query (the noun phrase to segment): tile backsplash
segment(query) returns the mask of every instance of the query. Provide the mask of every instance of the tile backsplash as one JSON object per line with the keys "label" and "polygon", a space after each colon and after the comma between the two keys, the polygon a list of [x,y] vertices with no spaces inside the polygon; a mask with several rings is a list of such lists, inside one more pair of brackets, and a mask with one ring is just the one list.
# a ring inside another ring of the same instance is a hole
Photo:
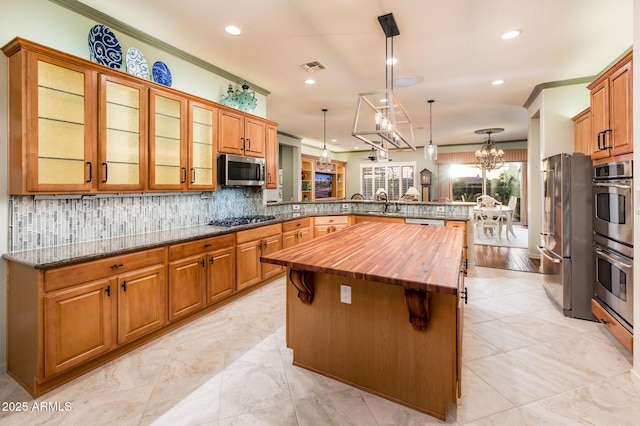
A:
{"label": "tile backsplash", "polygon": [[262,192],[243,188],[225,188],[218,191],[200,194],[154,194],[115,196],[87,196],[80,198],[17,196],[10,196],[10,214],[9,247],[10,251],[19,251],[133,235],[205,224],[212,220],[232,216],[264,214],[265,208],[262,203]]}

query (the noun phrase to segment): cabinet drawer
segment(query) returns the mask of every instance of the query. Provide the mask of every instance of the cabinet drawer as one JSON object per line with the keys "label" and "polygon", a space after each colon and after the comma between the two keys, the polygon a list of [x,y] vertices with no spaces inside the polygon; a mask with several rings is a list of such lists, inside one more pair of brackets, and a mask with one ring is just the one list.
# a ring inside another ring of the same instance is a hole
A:
{"label": "cabinet drawer", "polygon": [[235,237],[233,233],[225,235],[198,240],[169,246],[169,260],[172,261],[178,259],[219,249],[229,247],[235,245]]}
{"label": "cabinet drawer", "polygon": [[159,248],[150,250],[92,261],[70,266],[53,269],[46,271],[44,275],[45,279],[44,288],[46,292],[122,273],[157,264],[164,263],[164,248]]}
{"label": "cabinet drawer", "polygon": [[349,225],[349,216],[345,215],[346,216],[323,216],[315,217],[314,220],[315,225]]}
{"label": "cabinet drawer", "polygon": [[242,243],[259,239],[276,234],[282,233],[282,224],[278,223],[280,224],[269,225],[243,231],[237,232],[236,237],[237,245]]}
{"label": "cabinet drawer", "polygon": [[309,227],[311,222],[311,218],[302,218],[300,219],[293,220],[283,223],[282,226],[282,231],[285,232],[294,230],[306,227]]}

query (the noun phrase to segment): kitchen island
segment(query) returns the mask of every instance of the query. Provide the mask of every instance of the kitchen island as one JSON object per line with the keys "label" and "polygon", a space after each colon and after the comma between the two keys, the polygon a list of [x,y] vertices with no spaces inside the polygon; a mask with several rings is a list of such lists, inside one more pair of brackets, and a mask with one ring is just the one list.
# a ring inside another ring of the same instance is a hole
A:
{"label": "kitchen island", "polygon": [[333,234],[264,256],[260,260],[288,267],[287,298],[287,346],[293,350],[293,364],[333,378],[444,420],[447,401],[455,403],[461,392],[461,367],[464,289],[462,267],[463,230],[455,228],[368,222],[363,222]]}

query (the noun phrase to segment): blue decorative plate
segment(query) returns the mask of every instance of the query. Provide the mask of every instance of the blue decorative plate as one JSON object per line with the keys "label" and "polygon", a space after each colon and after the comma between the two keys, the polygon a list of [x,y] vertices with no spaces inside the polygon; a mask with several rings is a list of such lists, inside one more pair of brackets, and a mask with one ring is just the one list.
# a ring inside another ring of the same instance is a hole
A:
{"label": "blue decorative plate", "polygon": [[108,27],[101,25],[96,25],[89,30],[88,42],[91,58],[100,64],[116,69],[120,69],[122,62],[122,49],[116,37]]}
{"label": "blue decorative plate", "polygon": [[137,49],[132,47],[127,50],[125,57],[126,68],[128,73],[141,78],[148,80],[150,78],[148,65],[142,53]]}
{"label": "blue decorative plate", "polygon": [[172,78],[171,73],[169,69],[166,64],[160,61],[158,61],[153,64],[152,71],[153,80],[158,83],[166,86],[170,87],[172,83]]}

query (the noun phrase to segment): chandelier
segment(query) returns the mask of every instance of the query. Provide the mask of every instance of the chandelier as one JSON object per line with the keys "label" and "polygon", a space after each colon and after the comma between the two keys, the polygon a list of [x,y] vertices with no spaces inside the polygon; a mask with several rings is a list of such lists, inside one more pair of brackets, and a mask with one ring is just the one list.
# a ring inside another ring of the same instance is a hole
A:
{"label": "chandelier", "polygon": [[480,134],[487,134],[488,138],[485,142],[481,149],[475,151],[475,154],[478,167],[484,170],[492,170],[501,167],[504,163],[504,150],[497,148],[494,142],[491,138],[491,134],[503,132],[505,128],[489,128],[485,129],[477,130],[473,133]]}
{"label": "chandelier", "polygon": [[[385,43],[386,83],[385,89],[359,93],[352,135],[382,152],[387,152],[388,148],[387,143],[399,149],[403,144],[415,151],[414,136],[412,122],[406,111],[396,97],[393,91],[393,37],[400,34],[392,13],[378,17],[379,22],[386,37]],[[379,139],[385,141],[386,143],[380,143]],[[389,45],[391,49],[389,56]]]}

